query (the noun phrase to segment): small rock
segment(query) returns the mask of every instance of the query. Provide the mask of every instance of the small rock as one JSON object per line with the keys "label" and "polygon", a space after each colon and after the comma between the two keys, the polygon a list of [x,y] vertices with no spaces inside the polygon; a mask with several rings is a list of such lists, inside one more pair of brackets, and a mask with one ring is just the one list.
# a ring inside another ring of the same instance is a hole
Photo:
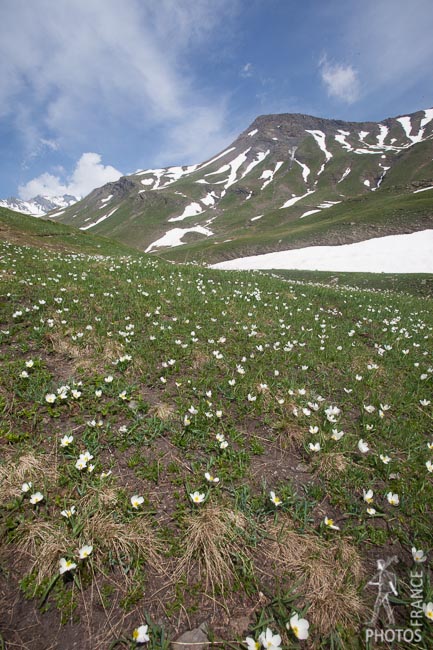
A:
{"label": "small rock", "polygon": [[208,646],[207,644],[208,640],[207,636],[205,632],[206,628],[206,624],[202,624],[197,628],[183,633],[176,641],[172,642],[172,650],[207,650]]}

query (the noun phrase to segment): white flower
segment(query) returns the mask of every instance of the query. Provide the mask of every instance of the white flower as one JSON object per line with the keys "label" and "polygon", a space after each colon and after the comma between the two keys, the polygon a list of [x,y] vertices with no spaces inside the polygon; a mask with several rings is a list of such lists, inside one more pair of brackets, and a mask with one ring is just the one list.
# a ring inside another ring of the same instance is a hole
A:
{"label": "white flower", "polygon": [[335,441],[339,441],[344,435],[344,431],[339,431],[335,428],[336,429],[332,429],[332,432],[331,439]]}
{"label": "white flower", "polygon": [[100,389],[96,389],[95,391],[95,395],[98,399],[99,398],[102,396],[102,390]]}
{"label": "white flower", "polygon": [[251,637],[246,637],[245,641],[247,645],[247,650],[260,650],[260,643],[256,641]]}
{"label": "white flower", "polygon": [[29,360],[25,362],[25,366],[28,368],[32,368],[34,366],[34,362],[33,360]]}
{"label": "white flower", "polygon": [[224,440],[220,443],[220,449],[226,449],[228,446],[228,441]]}
{"label": "white flower", "polygon": [[386,464],[390,464],[388,463],[392,460],[391,459],[388,455],[380,454],[380,458],[383,463]]}
{"label": "white flower", "polygon": [[61,558],[59,562],[59,571],[60,575],[64,574],[66,572],[71,571],[76,568],[77,565],[71,560],[66,560],[65,558]]}
{"label": "white flower", "polygon": [[390,492],[386,494],[388,502],[392,505],[395,506],[399,505],[399,498],[398,494]]}
{"label": "white flower", "polygon": [[26,482],[22,484],[21,490],[23,493],[27,493],[32,487],[32,482]]}
{"label": "white flower", "polygon": [[207,481],[211,483],[218,483],[220,479],[217,477],[212,476],[209,472],[206,472],[204,475]]}
{"label": "white flower", "polygon": [[433,472],[433,464],[431,460],[429,460],[425,463],[427,468],[427,469],[429,473]]}
{"label": "white flower", "polygon": [[25,370],[24,370],[20,373],[20,377],[23,378],[28,378],[29,376],[28,372]]}
{"label": "white flower", "polygon": [[370,488],[367,492],[364,488],[363,493],[363,498],[365,502],[370,504],[371,503],[373,502],[373,490],[371,489]]}
{"label": "white flower", "polygon": [[43,500],[44,498],[43,494],[41,492],[37,492],[33,494],[32,494],[30,498],[30,503],[33,505],[35,505]]}
{"label": "white flower", "polygon": [[76,507],[73,505],[71,508],[61,511],[61,515],[66,518],[68,519],[72,517],[75,513],[76,511]]}
{"label": "white flower", "polygon": [[80,559],[85,559],[89,557],[93,550],[93,546],[89,545],[84,545],[79,549],[78,553]]}
{"label": "white flower", "polygon": [[423,550],[418,550],[414,547],[412,547],[411,552],[412,552],[413,560],[417,563],[422,563],[426,561],[427,559],[426,555],[425,555]]}
{"label": "white flower", "polygon": [[372,405],[364,405],[364,409],[367,413],[371,414],[372,413],[376,410],[374,406]]}
{"label": "white flower", "polygon": [[318,442],[314,443],[309,443],[309,449],[314,452],[319,452],[321,449],[320,443]]}
{"label": "white flower", "polygon": [[339,526],[338,526],[334,524],[334,520],[331,518],[327,518],[329,517],[325,516],[324,521],[325,525],[330,528],[336,530],[340,530]]}
{"label": "white flower", "polygon": [[295,614],[291,616],[290,621],[286,625],[287,629],[292,629],[296,637],[300,640],[304,640],[308,638],[309,634],[308,630],[309,628],[309,622],[303,618],[299,618],[299,616],[296,612]]}
{"label": "white flower", "polygon": [[106,377],[105,376],[104,381],[106,383],[112,383],[113,379],[113,376],[110,375]]}
{"label": "white flower", "polygon": [[274,635],[271,629],[267,628],[265,632],[262,632],[259,636],[259,640],[265,650],[281,650],[281,638],[279,634]]}
{"label": "white flower", "polygon": [[271,491],[270,494],[270,499],[272,503],[276,506],[280,506],[282,504],[282,500],[277,496],[276,495],[274,491]]}
{"label": "white flower", "polygon": [[81,455],[78,459],[75,464],[76,469],[80,470],[80,471],[86,468],[87,466],[87,462]]}
{"label": "white flower", "polygon": [[142,625],[132,631],[132,636],[133,640],[137,643],[147,643],[150,639],[148,633],[148,625]]}
{"label": "white flower", "polygon": [[193,492],[195,493],[190,493],[190,495],[189,495],[193,503],[197,504],[201,504],[205,499],[205,494],[197,491]]}
{"label": "white flower", "polygon": [[140,505],[142,505],[144,502],[144,498],[143,496],[135,495],[130,498],[131,504],[134,509],[138,509]]}
{"label": "white flower", "polygon": [[73,441],[73,437],[71,434],[70,436],[66,435],[62,437],[60,441],[60,446],[62,447],[66,447],[72,443]]}
{"label": "white flower", "polygon": [[52,393],[49,393],[45,395],[45,401],[50,404],[52,404],[54,403],[56,399],[56,395]]}
{"label": "white flower", "polygon": [[360,439],[358,443],[358,448],[361,453],[367,453],[369,450],[369,445],[362,439]]}
{"label": "white flower", "polygon": [[426,617],[431,621],[433,621],[433,603],[431,602],[430,602],[426,604],[424,602],[423,606],[423,610]]}
{"label": "white flower", "polygon": [[216,434],[216,440],[219,442],[223,442],[225,439],[224,435],[220,433],[218,434]]}
{"label": "white flower", "polygon": [[258,397],[251,395],[249,392],[247,398],[249,402],[255,402],[257,398]]}
{"label": "white flower", "polygon": [[376,513],[376,509],[372,507],[368,507],[366,510],[369,515],[375,515]]}

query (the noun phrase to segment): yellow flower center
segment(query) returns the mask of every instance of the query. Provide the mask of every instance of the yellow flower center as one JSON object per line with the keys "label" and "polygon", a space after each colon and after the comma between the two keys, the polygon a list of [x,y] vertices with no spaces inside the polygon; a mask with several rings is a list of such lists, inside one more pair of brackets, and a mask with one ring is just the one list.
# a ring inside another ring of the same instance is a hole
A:
{"label": "yellow flower center", "polygon": [[138,629],[134,629],[132,635],[133,639],[136,640],[137,640],[139,636],[139,632]]}
{"label": "yellow flower center", "polygon": [[292,628],[295,635],[297,638],[299,635],[299,630],[298,626],[293,626]]}

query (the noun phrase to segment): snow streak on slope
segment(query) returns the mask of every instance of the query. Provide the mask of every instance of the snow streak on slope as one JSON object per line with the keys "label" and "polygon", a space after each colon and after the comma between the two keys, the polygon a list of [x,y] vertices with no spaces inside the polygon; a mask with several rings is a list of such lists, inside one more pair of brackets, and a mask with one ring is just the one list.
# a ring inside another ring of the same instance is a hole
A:
{"label": "snow streak on slope", "polygon": [[241,179],[245,177],[253,168],[261,162],[270,154],[270,150],[265,151],[267,152],[258,152],[257,155],[256,159],[252,159],[254,160],[248,165],[246,169],[243,173],[241,177]]}
{"label": "snow streak on slope", "polygon": [[351,171],[351,169],[349,166],[345,171],[342,176],[338,182],[339,183],[341,183],[348,175]]}
{"label": "snow streak on slope", "polygon": [[231,147],[219,154],[218,155],[207,162],[203,164],[198,166],[195,171],[199,171],[203,169],[211,164],[220,158],[229,153],[235,149],[235,147]]}
{"label": "snow streak on slope", "polygon": [[[209,177],[215,175],[219,175],[229,171],[229,175],[224,180],[218,181],[213,181],[213,185],[224,184],[224,190],[227,190],[230,186],[234,184],[239,180],[237,177],[237,172],[242,165],[247,159],[247,155],[251,148],[251,146],[230,162],[225,164],[214,172],[210,172],[204,176]],[[197,181],[197,183],[208,183],[210,182],[203,179]],[[260,160],[255,162],[256,165]]]}
{"label": "snow streak on slope", "polygon": [[79,229],[84,231],[95,226],[112,216],[119,206],[115,208],[109,213],[101,217],[96,221],[91,224],[84,227],[79,227],[81,228]]}
{"label": "snow streak on slope", "polygon": [[274,177],[277,172],[281,167],[283,165],[283,161],[278,161],[275,166],[274,170],[264,170],[259,178],[261,180],[265,180],[265,181],[262,186],[261,189],[262,190],[273,181]]}
{"label": "snow streak on slope", "polygon": [[346,137],[350,135],[350,132],[339,130],[337,135],[335,135],[335,140],[341,144],[347,151],[352,151],[353,147],[346,141]]}
{"label": "snow streak on slope", "polygon": [[326,161],[328,161],[332,158],[332,154],[327,150],[326,145],[326,137],[324,133],[322,131],[318,130],[306,130],[306,132],[311,134],[313,136],[317,143],[320,149],[324,152],[326,159]]}
{"label": "snow streak on slope", "polygon": [[168,219],[169,222],[173,222],[182,221],[187,218],[193,216],[197,216],[203,212],[202,206],[198,202],[193,202],[185,207],[183,213],[179,216]]}
{"label": "snow streak on slope", "polygon": [[181,240],[188,232],[193,232],[205,235],[206,237],[213,235],[213,232],[207,228],[200,226],[196,226],[189,228],[175,228],[168,231],[160,238],[149,245],[145,251],[147,253],[152,251],[152,249],[162,247],[174,247],[183,245],[185,243]]}
{"label": "snow streak on slope", "polygon": [[289,269],[350,272],[427,273],[433,273],[433,257],[431,253],[433,246],[433,230],[425,230],[417,233],[381,237],[356,243],[337,246],[316,246],[236,259],[212,265],[212,268],[227,270]]}
{"label": "snow streak on slope", "polygon": [[287,208],[292,206],[302,199],[306,197],[315,192],[315,190],[309,190],[303,195],[299,196],[295,196],[291,198],[283,204],[280,208],[281,209]]}
{"label": "snow streak on slope", "polygon": [[380,124],[379,126],[380,132],[378,136],[377,137],[377,143],[378,147],[382,148],[384,145],[384,141],[388,133],[388,129],[389,128],[384,125]]}
{"label": "snow streak on slope", "polygon": [[308,177],[310,173],[310,168],[305,164],[294,158],[294,162],[295,162],[300,166],[302,170],[302,174],[304,182],[307,183]]}

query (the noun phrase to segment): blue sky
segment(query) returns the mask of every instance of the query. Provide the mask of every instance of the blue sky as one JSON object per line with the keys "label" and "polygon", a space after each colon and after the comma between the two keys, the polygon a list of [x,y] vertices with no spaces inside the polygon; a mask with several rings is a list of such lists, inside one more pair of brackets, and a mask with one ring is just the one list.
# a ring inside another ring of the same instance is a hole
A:
{"label": "blue sky", "polygon": [[432,0],[211,0],[6,0],[0,4],[0,146],[1,150],[0,197],[17,195],[27,199],[39,193],[51,195],[67,192],[84,195],[94,188],[138,169],[200,162],[220,151],[261,113],[298,112],[351,121],[379,120],[433,106],[433,4]]}

